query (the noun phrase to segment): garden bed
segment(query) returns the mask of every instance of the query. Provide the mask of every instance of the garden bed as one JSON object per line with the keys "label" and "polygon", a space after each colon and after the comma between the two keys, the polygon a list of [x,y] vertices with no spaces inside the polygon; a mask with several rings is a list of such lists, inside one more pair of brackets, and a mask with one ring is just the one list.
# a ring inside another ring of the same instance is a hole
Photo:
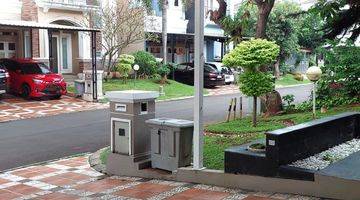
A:
{"label": "garden bed", "polygon": [[356,152],[360,151],[360,139],[354,139],[352,140],[344,143],[317,154],[313,156],[300,160],[294,162],[289,165],[289,166],[301,168],[311,170],[320,170],[325,168],[331,164],[339,161],[347,157]]}

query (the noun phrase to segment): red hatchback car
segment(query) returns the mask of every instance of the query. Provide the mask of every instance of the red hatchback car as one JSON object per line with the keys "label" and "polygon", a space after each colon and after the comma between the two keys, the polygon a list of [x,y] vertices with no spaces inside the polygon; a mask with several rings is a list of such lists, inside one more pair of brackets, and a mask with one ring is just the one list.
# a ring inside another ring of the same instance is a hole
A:
{"label": "red hatchback car", "polygon": [[16,93],[21,95],[25,98],[35,98],[46,97],[59,98],[67,93],[66,86],[64,79],[61,75],[51,72],[49,68],[42,62],[30,59],[1,59],[0,64],[6,67],[10,77],[10,92]]}

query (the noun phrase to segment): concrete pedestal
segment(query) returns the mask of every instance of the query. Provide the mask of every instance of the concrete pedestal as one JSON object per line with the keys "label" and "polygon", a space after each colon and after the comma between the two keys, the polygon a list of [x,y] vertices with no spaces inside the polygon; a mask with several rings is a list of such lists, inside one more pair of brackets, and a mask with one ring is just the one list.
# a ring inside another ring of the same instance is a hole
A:
{"label": "concrete pedestal", "polygon": [[[92,74],[92,70],[84,70],[83,72],[85,80],[85,92],[83,95],[83,99],[87,101],[93,101],[93,85]],[[97,91],[98,99],[103,99],[104,97],[102,88],[103,86],[102,82],[103,80],[103,70],[97,70]]]}

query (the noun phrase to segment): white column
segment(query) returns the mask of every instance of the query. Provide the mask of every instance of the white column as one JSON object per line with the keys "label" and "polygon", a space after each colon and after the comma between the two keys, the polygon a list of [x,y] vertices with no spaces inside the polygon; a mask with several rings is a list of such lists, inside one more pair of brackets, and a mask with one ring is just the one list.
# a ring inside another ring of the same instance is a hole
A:
{"label": "white column", "polygon": [[195,71],[194,84],[195,88],[194,109],[194,134],[193,139],[194,145],[193,154],[194,152],[193,161],[193,169],[199,170],[203,168],[203,147],[204,143],[203,128],[203,84],[204,62],[204,4],[204,0],[196,0],[195,3],[195,39],[194,43],[195,51],[195,56],[194,61]]}

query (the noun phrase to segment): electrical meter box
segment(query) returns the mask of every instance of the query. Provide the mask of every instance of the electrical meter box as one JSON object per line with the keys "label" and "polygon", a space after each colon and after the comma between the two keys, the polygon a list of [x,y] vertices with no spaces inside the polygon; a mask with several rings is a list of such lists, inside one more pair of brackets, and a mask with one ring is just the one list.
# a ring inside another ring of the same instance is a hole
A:
{"label": "electrical meter box", "polygon": [[[159,96],[158,92],[130,90],[128,91],[116,91],[107,93],[106,96],[110,101],[110,118],[111,142],[110,144],[112,157],[117,156],[119,162],[126,163],[126,162],[137,163],[148,160],[150,163],[150,155],[151,149],[150,136],[148,133],[148,128],[145,122],[147,120],[155,117],[155,99]],[[117,162],[109,161],[110,165],[118,165]],[[115,168],[119,166],[112,166]]]}
{"label": "electrical meter box", "polygon": [[151,138],[151,155],[152,167],[169,171],[173,171],[181,167],[189,166],[191,164],[192,152],[193,130],[193,121],[175,119],[165,118],[160,118],[156,119],[151,119],[146,121],[151,128],[150,132]]}

